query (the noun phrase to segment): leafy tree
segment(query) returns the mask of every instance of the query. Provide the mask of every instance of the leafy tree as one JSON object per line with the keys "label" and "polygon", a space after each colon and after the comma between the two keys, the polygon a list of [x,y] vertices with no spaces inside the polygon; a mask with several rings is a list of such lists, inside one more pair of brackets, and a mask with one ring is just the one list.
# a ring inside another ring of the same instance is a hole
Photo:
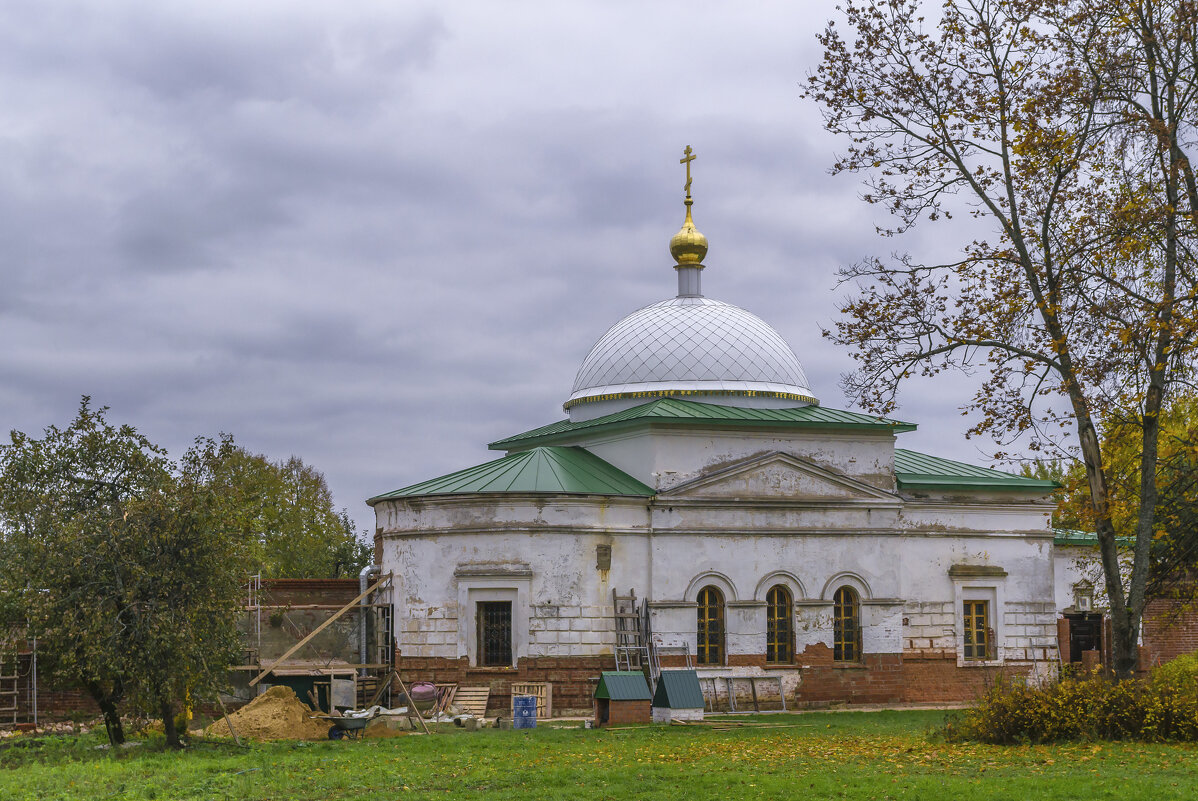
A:
{"label": "leafy tree", "polygon": [[[1150,551],[1149,596],[1180,593],[1191,596],[1196,588],[1192,580],[1198,573],[1198,397],[1183,394],[1170,401],[1160,414],[1161,435],[1156,482],[1157,490],[1156,526]],[[1133,415],[1126,419],[1116,417],[1110,421],[1103,445],[1109,479],[1111,515],[1118,531],[1133,531],[1140,506],[1139,489],[1140,439],[1141,429]],[[1024,469],[1027,474],[1057,479],[1063,485],[1054,519],[1055,527],[1090,531],[1094,529],[1094,516],[1083,463],[1055,460]]]}
{"label": "leafy tree", "polygon": [[345,509],[337,512],[324,475],[295,456],[276,462],[241,449],[230,454],[225,465],[226,481],[240,486],[245,510],[242,533],[254,548],[252,558],[266,578],[333,578],[357,575],[361,568],[370,563],[372,551],[359,536]]}
{"label": "leafy tree", "polygon": [[177,464],[131,426],[114,427],[84,396],[74,421],[65,430],[50,425],[41,441],[13,431],[10,444],[0,447],[0,624],[28,627],[39,639],[39,664],[58,680],[83,686],[101,708],[111,743],[125,740],[119,711],[125,705],[162,718],[169,745],[180,745],[174,714],[187,698],[213,698],[226,682],[228,668],[240,645],[235,624],[241,604],[244,578],[251,565],[266,564],[269,575],[332,576],[357,571],[370,555],[344,512],[336,513],[323,475],[294,458],[276,464],[237,447],[230,436],[199,439]]}
{"label": "leafy tree", "polygon": [[228,436],[218,441],[201,438],[183,458],[173,479],[133,502],[121,523],[119,538],[125,545],[126,557],[133,568],[125,594],[135,611],[124,631],[130,701],[145,712],[160,716],[169,746],[181,745],[175,723],[176,713],[188,698],[211,699],[227,684],[227,669],[243,644],[233,623],[241,611],[243,583],[250,551],[239,534],[245,507],[241,486],[228,482],[224,464],[236,449]]}
{"label": "leafy tree", "polygon": [[125,741],[118,708],[125,699],[129,680],[127,632],[139,612],[128,592],[139,566],[132,562],[124,541],[125,524],[132,505],[170,480],[170,465],[162,451],[129,426],[113,427],[104,420],[104,409],[94,410],[85,396],[74,421],[64,430],[51,425],[41,441],[13,431],[10,444],[0,448],[0,587],[13,602],[7,606],[16,623],[27,623],[39,640],[39,667],[60,679],[82,685],[101,709],[110,740],[114,745]]}
{"label": "leafy tree", "polygon": [[[984,370],[987,378],[965,408],[978,414],[972,433],[987,433],[1006,443],[1025,435],[1032,448],[1060,447],[1071,429],[1085,473],[1111,607],[1115,670],[1126,677],[1137,664],[1136,639],[1146,598],[1150,546],[1156,526],[1159,417],[1169,394],[1192,373],[1198,330],[1195,254],[1198,195],[1190,150],[1198,144],[1198,62],[1194,0],[948,0],[933,27],[921,16],[919,0],[880,0],[844,6],[850,39],[830,24],[820,39],[826,54],[806,93],[824,106],[826,126],[851,142],[833,169],[868,174],[868,202],[884,204],[898,222],[887,234],[901,233],[921,220],[946,221],[963,208],[991,231],[988,239],[962,239],[962,256],[946,264],[927,263],[909,256],[864,261],[841,272],[860,292],[845,303],[831,338],[852,347],[859,366],[845,386],[864,406],[884,413],[893,409],[901,383],[913,375],[933,376],[945,370]],[[1119,422],[1134,426],[1138,440],[1136,514],[1124,524],[1112,504],[1112,473],[1102,441]],[[1133,566],[1126,584],[1120,576],[1117,536],[1134,536]]]}

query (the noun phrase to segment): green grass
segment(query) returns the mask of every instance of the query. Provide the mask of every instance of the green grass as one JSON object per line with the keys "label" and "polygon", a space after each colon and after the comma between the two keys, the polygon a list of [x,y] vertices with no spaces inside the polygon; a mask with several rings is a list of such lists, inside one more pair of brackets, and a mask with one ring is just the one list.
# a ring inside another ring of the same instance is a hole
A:
{"label": "green grass", "polygon": [[213,742],[197,744],[181,754],[163,750],[160,736],[112,755],[100,736],[23,738],[0,742],[0,799],[380,799],[417,798],[494,799],[776,799],[784,798],[915,799],[1120,799],[1192,799],[1198,796],[1198,749],[1192,744],[1087,743],[1022,747],[946,744],[926,734],[943,719],[943,712],[816,713],[755,719],[789,726],[721,731],[691,727],[659,727],[598,731],[570,728],[466,733],[454,729],[442,735],[348,742],[257,744],[247,749]]}

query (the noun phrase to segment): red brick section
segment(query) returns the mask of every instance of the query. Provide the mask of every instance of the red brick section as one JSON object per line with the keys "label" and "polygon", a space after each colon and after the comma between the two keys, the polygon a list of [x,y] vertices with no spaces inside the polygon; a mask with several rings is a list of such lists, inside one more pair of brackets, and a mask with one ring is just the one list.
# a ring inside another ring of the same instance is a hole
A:
{"label": "red brick section", "polygon": [[510,710],[512,683],[552,682],[554,712],[569,710],[590,710],[593,706],[593,692],[601,672],[616,669],[613,656],[582,657],[526,657],[519,659],[517,668],[484,668],[470,667],[466,658],[456,659],[433,657],[405,657],[397,650],[395,666],[404,682],[427,681],[438,683],[456,682],[460,686],[489,686],[491,690],[488,706],[490,714],[501,714]]}
{"label": "red brick section", "polygon": [[860,663],[836,663],[833,659],[833,650],[821,643],[808,646],[797,660],[802,667],[796,702],[802,706],[817,706],[835,702],[858,703],[897,703],[903,701],[904,689],[903,659],[897,654],[866,654]]}
{"label": "red brick section", "polygon": [[1146,605],[1143,621],[1143,638],[1144,648],[1147,652],[1147,664],[1142,667],[1150,667],[1162,664],[1180,655],[1198,651],[1198,603],[1169,599],[1152,599]]}
{"label": "red brick section", "polygon": [[903,701],[910,703],[953,703],[974,701],[1001,679],[1025,678],[1031,671],[1031,665],[1027,664],[957,666],[955,652],[948,657],[940,659],[904,659],[903,670],[907,683]]}
{"label": "red brick section", "polygon": [[865,654],[861,662],[853,664],[837,663],[832,660],[832,650],[825,645],[817,644],[807,648],[797,661],[801,666],[801,680],[795,701],[801,706],[817,706],[829,703],[948,703],[973,701],[1001,676],[1025,676],[1030,670],[1030,665],[979,666],[957,667],[955,652],[946,650],[913,652],[902,654]]}
{"label": "red brick section", "polygon": [[346,605],[360,594],[359,581],[355,577],[345,579],[269,579],[262,582],[260,602],[264,606],[290,606],[310,604]]}
{"label": "red brick section", "polygon": [[[651,700],[630,701],[613,701],[609,702],[608,720],[604,726],[615,726],[633,724],[644,724],[651,723]],[[596,704],[594,716],[594,725],[599,726],[599,710]]]}
{"label": "red brick section", "polygon": [[1062,663],[1067,665],[1072,661],[1070,637],[1070,621],[1066,618],[1062,617],[1057,619],[1057,626],[1058,648]]}

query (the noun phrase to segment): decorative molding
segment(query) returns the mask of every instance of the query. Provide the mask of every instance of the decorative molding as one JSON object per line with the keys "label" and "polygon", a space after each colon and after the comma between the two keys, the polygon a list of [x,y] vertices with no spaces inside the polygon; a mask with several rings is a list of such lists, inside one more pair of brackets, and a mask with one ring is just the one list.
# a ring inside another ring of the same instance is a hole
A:
{"label": "decorative molding", "polygon": [[479,565],[459,565],[454,572],[455,578],[501,578],[505,579],[520,578],[529,579],[533,578],[533,572],[528,564],[505,565],[501,564],[481,564]]}
{"label": "decorative molding", "polygon": [[948,572],[950,577],[956,579],[985,578],[999,578],[1006,577],[1008,574],[1006,570],[999,566],[987,565],[956,564],[951,566]]}

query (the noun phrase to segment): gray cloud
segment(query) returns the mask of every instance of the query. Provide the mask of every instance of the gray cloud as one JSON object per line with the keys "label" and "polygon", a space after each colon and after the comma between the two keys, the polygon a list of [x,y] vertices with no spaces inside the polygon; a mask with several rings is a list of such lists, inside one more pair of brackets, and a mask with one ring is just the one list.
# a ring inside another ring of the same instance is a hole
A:
{"label": "gray cloud", "polygon": [[[211,1],[200,5],[9,2],[0,13],[0,357],[0,427],[34,431],[69,418],[83,393],[178,454],[195,435],[229,431],[250,448],[278,457],[297,454],[326,472],[338,500],[368,530],[373,524],[365,497],[494,457],[484,443],[559,418],[578,366],[593,342],[624,314],[675,292],[666,242],[682,221],[680,147],[695,146],[695,221],[711,240],[706,293],[749,308],[775,326],[794,347],[825,404],[844,407],[836,380],[852,361],[818,334],[834,317],[836,267],[895,246],[872,236],[877,213],[859,202],[856,179],[826,174],[838,144],[822,132],[817,109],[799,99],[798,85],[819,59],[814,34],[834,4],[761,3],[729,11],[680,3],[496,4],[468,3],[249,4]],[[949,456],[979,458],[954,410],[967,396],[968,381],[951,379],[907,391],[901,417],[928,424],[903,442]],[[911,237],[913,247],[936,247],[940,230]]]}

